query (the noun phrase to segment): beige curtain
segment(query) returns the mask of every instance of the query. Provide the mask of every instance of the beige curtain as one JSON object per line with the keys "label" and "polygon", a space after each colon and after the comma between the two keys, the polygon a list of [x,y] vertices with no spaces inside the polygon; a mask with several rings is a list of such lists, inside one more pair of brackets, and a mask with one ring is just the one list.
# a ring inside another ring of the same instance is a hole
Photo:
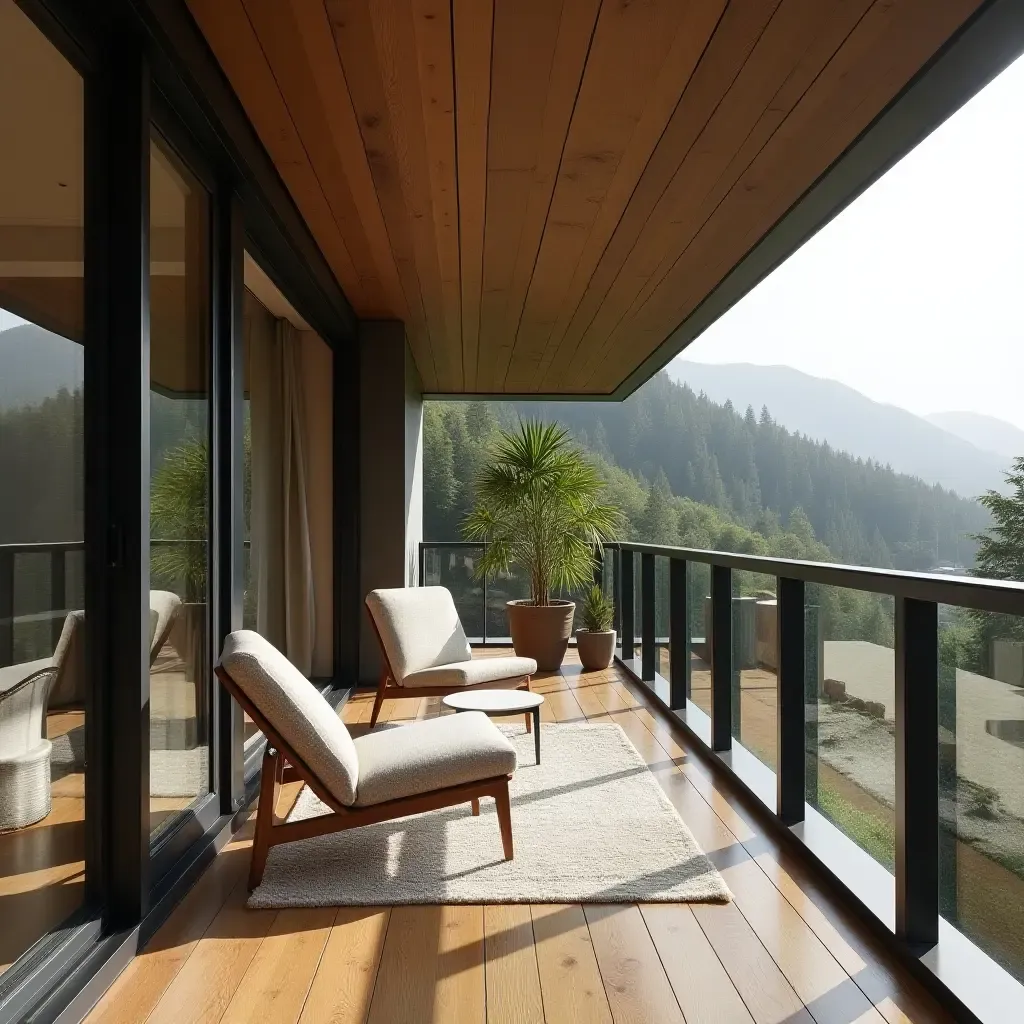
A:
{"label": "beige curtain", "polygon": [[305,422],[301,367],[300,338],[289,322],[267,316],[252,324],[249,338],[251,441],[252,452],[251,571],[257,589],[257,630],[275,645],[307,676],[311,674],[315,629],[315,611],[308,509]]}

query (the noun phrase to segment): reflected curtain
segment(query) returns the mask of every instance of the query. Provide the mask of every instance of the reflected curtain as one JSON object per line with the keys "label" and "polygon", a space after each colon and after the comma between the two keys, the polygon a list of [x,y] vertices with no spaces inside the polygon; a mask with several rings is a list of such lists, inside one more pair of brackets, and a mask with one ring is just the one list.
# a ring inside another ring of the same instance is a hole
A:
{"label": "reflected curtain", "polygon": [[251,518],[251,569],[257,592],[257,630],[280,650],[307,676],[311,673],[315,628],[314,595],[307,495],[307,465],[300,337],[289,322],[267,316],[252,324],[249,338],[252,475]]}

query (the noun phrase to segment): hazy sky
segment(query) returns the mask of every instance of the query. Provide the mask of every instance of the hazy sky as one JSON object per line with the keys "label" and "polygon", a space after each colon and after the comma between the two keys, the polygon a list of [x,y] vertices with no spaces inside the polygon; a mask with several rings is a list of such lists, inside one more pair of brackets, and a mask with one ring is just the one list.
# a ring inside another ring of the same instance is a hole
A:
{"label": "hazy sky", "polygon": [[1020,59],[960,110],[691,345],[685,355],[699,362],[781,364],[844,382],[872,398],[922,413],[965,409],[996,416],[1024,427],[1024,59]]}

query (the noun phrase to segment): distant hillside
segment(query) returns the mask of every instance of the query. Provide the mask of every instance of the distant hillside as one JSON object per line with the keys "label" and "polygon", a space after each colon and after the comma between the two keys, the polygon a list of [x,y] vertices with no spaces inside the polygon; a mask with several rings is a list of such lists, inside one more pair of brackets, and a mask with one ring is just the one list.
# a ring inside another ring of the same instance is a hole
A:
{"label": "distant hillside", "polygon": [[[940,565],[970,565],[976,548],[971,536],[987,528],[991,519],[979,503],[919,478],[843,452],[835,445],[790,432],[776,419],[773,407],[756,414],[753,408],[718,403],[685,385],[676,384],[662,371],[624,402],[539,402],[504,404],[494,413],[501,422],[529,416],[562,422],[586,448],[650,485],[663,473],[671,493],[724,511],[733,521],[765,532],[764,514],[788,526],[795,516],[808,519],[815,537],[826,545],[836,559],[851,563],[924,570]],[[917,421],[940,439],[948,436],[936,427]],[[967,444],[949,435],[950,449]]]}
{"label": "distant hillside", "polygon": [[998,418],[966,411],[950,411],[931,414],[925,417],[930,422],[980,448],[988,450],[1009,459],[1024,455],[1024,431],[1012,424]]}
{"label": "distant hillside", "polygon": [[895,472],[911,474],[929,483],[936,483],[966,497],[976,497],[991,488],[1000,489],[1010,459],[998,449],[986,450],[943,427],[897,407],[879,403],[836,381],[817,378],[787,367],[744,364],[709,365],[678,358],[666,367],[671,377],[718,403],[730,401],[741,415],[749,405],[758,413],[766,405],[777,424],[828,444],[833,449],[891,466]]}
{"label": "distant hillside", "polygon": [[32,324],[25,324],[0,332],[0,410],[7,410],[40,402],[44,398],[56,396],[62,387],[72,391],[83,382],[84,351],[82,346]]}

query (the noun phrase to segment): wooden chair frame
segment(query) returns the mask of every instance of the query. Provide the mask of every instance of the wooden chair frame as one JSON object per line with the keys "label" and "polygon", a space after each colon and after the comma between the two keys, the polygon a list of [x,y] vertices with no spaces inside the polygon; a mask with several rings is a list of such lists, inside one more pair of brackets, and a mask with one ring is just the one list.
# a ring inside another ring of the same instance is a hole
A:
{"label": "wooden chair frame", "polygon": [[[375,727],[384,699],[389,695],[393,700],[400,696],[421,697],[442,697],[471,690],[505,688],[524,689],[531,692],[531,675],[513,676],[481,683],[458,686],[425,686],[405,687],[398,683],[377,624],[368,606],[366,610],[379,645],[383,666],[369,724],[371,729]],[[525,713],[526,731],[532,733],[532,717],[530,713]],[[386,693],[390,689],[392,694]]]}
{"label": "wooden chair frame", "polygon": [[[253,703],[248,699],[225,669],[219,664],[214,670],[221,683],[264,734],[268,743],[264,753],[248,886],[250,892],[261,883],[270,850],[273,846],[338,832],[456,805],[470,801],[474,816],[479,814],[480,797],[494,797],[505,859],[510,861],[514,856],[508,784],[513,776],[505,775],[441,789],[365,807],[347,807],[339,803],[319,779],[295,753]],[[319,799],[332,810],[330,814],[294,822],[281,821],[276,818],[279,785],[298,780],[309,786]]]}

